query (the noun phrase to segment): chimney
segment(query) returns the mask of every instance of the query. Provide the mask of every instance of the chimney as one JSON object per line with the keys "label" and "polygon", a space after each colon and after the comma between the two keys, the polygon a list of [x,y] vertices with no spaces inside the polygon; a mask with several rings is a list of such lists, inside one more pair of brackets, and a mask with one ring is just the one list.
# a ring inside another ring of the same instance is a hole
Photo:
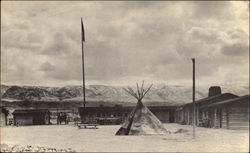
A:
{"label": "chimney", "polygon": [[221,94],[221,88],[218,86],[211,86],[209,89],[208,97],[219,95]]}

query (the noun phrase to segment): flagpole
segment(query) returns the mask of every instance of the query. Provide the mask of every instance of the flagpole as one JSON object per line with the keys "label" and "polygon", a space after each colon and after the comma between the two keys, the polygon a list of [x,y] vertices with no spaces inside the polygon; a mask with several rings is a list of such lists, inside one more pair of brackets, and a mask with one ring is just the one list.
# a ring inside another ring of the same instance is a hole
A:
{"label": "flagpole", "polygon": [[83,105],[85,109],[85,75],[84,62],[84,49],[83,40],[82,42],[82,72],[83,86]]}
{"label": "flagpole", "polygon": [[192,58],[193,68],[193,97],[192,95],[193,103],[193,136],[194,140],[196,136],[195,127],[195,123],[196,119],[194,118],[196,118],[195,111],[195,58]]}
{"label": "flagpole", "polygon": [[84,61],[84,45],[83,44],[85,40],[84,39],[84,31],[82,30],[84,30],[82,21],[82,17],[81,20],[81,26],[82,32],[81,30],[82,34],[81,32],[82,35],[81,36],[82,50],[82,78],[83,82],[82,80],[83,86],[83,106],[85,109],[85,102],[86,104],[85,99],[85,76]]}

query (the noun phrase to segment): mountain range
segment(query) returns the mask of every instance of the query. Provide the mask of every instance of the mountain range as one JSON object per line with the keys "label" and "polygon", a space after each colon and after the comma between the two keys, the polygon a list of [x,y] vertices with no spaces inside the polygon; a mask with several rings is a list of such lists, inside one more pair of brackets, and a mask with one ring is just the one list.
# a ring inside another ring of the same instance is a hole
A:
{"label": "mountain range", "polygon": [[[83,92],[81,86],[74,86],[54,87],[32,86],[19,86],[1,85],[1,99],[16,100],[42,101],[55,101],[68,102],[75,101],[82,101]],[[187,103],[192,101],[192,88],[183,86],[166,85],[162,84],[160,85],[153,86],[143,100],[143,101],[148,102],[157,102],[173,104],[182,104]],[[123,89],[125,87],[118,86],[94,85],[86,86],[86,100],[90,102],[132,102],[130,103],[136,102],[136,99],[131,96]],[[221,87],[223,93],[227,92],[232,93],[238,95],[244,95],[249,94],[249,87],[245,86],[238,87]],[[204,87],[202,88],[196,88],[196,99],[206,98],[208,94],[208,87]]]}

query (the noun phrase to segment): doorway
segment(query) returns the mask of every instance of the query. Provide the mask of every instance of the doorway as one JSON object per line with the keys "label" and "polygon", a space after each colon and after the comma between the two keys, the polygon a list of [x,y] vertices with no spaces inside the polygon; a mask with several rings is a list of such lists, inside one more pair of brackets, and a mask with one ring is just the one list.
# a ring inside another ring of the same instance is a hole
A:
{"label": "doorway", "polygon": [[169,123],[174,123],[175,121],[174,111],[170,111],[169,119]]}
{"label": "doorway", "polygon": [[218,125],[218,128],[222,128],[222,110],[223,109],[219,108],[217,110],[217,117],[218,123],[217,121]]}

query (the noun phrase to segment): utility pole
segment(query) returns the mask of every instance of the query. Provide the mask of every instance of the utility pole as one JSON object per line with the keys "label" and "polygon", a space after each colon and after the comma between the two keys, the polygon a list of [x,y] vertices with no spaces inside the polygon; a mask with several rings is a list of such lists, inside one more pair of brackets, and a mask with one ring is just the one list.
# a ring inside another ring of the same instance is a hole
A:
{"label": "utility pole", "polygon": [[195,110],[195,58],[192,58],[193,68],[193,93],[192,97],[193,101],[193,139],[195,139],[196,134],[195,131],[196,133],[195,128],[196,124],[195,126],[196,122],[195,124],[196,118],[195,113],[196,115]]}

